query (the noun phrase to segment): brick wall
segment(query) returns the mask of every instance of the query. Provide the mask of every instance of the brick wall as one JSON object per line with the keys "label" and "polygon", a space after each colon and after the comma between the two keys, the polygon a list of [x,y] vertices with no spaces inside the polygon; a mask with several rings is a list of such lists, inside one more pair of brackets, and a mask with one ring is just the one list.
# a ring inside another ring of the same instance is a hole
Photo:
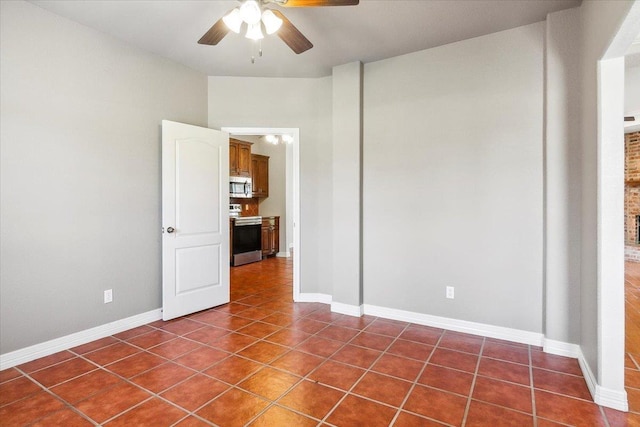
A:
{"label": "brick wall", "polygon": [[627,260],[640,260],[640,246],[638,242],[636,216],[640,214],[640,132],[625,134],[625,204],[624,208],[625,212],[625,234],[626,256]]}
{"label": "brick wall", "polygon": [[640,183],[640,132],[634,132],[625,134],[625,181],[635,181],[637,187]]}

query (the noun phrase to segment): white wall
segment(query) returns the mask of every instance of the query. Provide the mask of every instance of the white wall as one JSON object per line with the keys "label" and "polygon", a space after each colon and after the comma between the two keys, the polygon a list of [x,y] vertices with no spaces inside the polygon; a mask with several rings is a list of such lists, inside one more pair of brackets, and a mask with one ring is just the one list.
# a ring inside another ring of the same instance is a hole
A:
{"label": "white wall", "polygon": [[[114,39],[21,1],[4,2],[0,3],[0,53],[1,117],[0,213],[1,231],[0,270],[0,352],[4,353],[158,308],[161,304],[161,235],[160,126],[162,118],[206,126],[206,76],[161,58],[130,47]],[[113,289],[114,302],[106,305],[102,302],[104,289]]]}
{"label": "white wall", "polygon": [[[286,153],[287,145],[281,143],[277,145],[270,144],[263,141],[256,141],[252,147],[252,153],[269,156],[269,197],[260,200],[259,205],[259,213],[263,216],[280,216],[280,229],[279,238],[280,245],[279,252],[285,252],[288,250],[287,245],[287,231],[286,226],[287,222],[286,207]],[[291,236],[290,241],[293,241],[292,230],[290,232]]]}
{"label": "white wall", "polygon": [[640,131],[640,64],[639,66],[629,67],[625,67],[625,104],[624,109],[625,115],[631,115],[636,116],[636,122],[625,122],[625,132],[631,132]]}
{"label": "white wall", "polygon": [[[629,112],[634,111],[640,114],[640,65],[635,67],[627,67],[625,70],[625,112]],[[639,116],[638,120],[640,120]]]}
{"label": "white wall", "polygon": [[215,128],[228,127],[279,127],[300,129],[300,191],[302,252],[300,256],[301,266],[301,293],[331,293],[332,258],[331,253],[332,208],[331,83],[331,78],[309,79],[256,78],[228,77],[209,77],[209,127]]}
{"label": "white wall", "polygon": [[580,52],[578,48],[580,39],[580,10],[576,8],[550,14],[547,18],[546,38],[545,137],[545,334],[548,339],[568,343],[580,343],[580,206],[581,202],[580,181],[580,79],[576,78],[580,73]]}
{"label": "white wall", "polygon": [[362,314],[363,292],[362,267],[362,148],[363,142],[362,133],[363,65],[359,62],[353,62],[333,67],[332,72],[333,92],[333,244],[332,311],[357,316]]}
{"label": "white wall", "polygon": [[[369,304],[536,332],[542,332],[543,206],[543,70],[544,22],[365,65],[364,84],[364,301]],[[444,299],[446,285],[455,286],[455,300]]]}

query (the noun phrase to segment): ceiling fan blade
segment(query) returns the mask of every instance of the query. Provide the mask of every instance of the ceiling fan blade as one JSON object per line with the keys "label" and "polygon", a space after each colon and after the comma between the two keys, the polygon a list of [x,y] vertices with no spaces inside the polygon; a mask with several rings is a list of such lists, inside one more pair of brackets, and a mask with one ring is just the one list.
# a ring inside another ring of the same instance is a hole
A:
{"label": "ceiling fan blade", "polygon": [[280,6],[289,7],[310,7],[333,6],[343,6],[358,5],[360,0],[289,0],[283,3],[276,1]]}
{"label": "ceiling fan blade", "polygon": [[635,121],[635,117],[633,116],[625,116],[624,119],[625,122],[628,122]]}
{"label": "ceiling fan blade", "polygon": [[202,36],[198,42],[198,44],[213,45],[217,45],[227,34],[230,31],[226,24],[224,23],[222,17]]}
{"label": "ceiling fan blade", "polygon": [[272,9],[273,13],[278,17],[283,20],[283,24],[277,32],[277,34],[297,55],[308,50],[314,46],[279,10]]}

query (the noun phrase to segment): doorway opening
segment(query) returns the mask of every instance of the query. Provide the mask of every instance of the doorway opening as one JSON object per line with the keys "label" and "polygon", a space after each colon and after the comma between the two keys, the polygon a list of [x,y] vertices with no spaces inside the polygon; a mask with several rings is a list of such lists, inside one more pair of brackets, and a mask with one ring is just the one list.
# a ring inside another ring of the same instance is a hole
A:
{"label": "doorway opening", "polygon": [[[292,288],[293,296],[293,301],[298,301],[300,292],[300,256],[301,252],[300,225],[300,185],[299,172],[300,168],[299,151],[299,128],[241,127],[222,127],[222,131],[228,132],[232,138],[253,142],[256,146],[257,154],[269,152],[268,145],[273,144],[273,140],[268,141],[264,137],[268,135],[288,135],[284,143],[281,138],[277,141],[282,144],[280,150],[285,159],[278,159],[278,167],[285,169],[277,171],[283,179],[279,180],[281,186],[284,180],[284,188],[274,188],[278,194],[276,203],[271,203],[275,197],[265,205],[266,214],[279,216],[279,249],[275,257],[292,258],[293,268]],[[260,201],[251,206],[247,202],[247,208],[253,210],[256,215],[260,215]],[[269,194],[273,193],[270,187]]]}
{"label": "doorway opening", "polygon": [[640,370],[640,302],[637,297],[640,290],[640,157],[640,80],[640,33],[625,57],[625,106],[624,110],[625,120],[624,125],[625,129],[624,148],[625,153],[624,178],[624,225],[625,281],[624,289],[625,299],[625,387],[627,391],[629,411],[636,414],[640,413],[640,405],[634,397],[640,393],[640,383],[636,379]]}

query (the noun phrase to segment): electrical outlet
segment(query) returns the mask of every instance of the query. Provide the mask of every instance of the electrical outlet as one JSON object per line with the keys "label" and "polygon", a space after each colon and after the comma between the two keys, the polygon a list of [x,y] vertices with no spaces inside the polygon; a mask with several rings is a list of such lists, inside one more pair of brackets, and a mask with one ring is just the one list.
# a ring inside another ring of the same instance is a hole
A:
{"label": "electrical outlet", "polygon": [[446,289],[446,298],[449,299],[454,299],[454,287],[452,286],[447,286]]}
{"label": "electrical outlet", "polygon": [[109,289],[104,291],[104,303],[111,303],[113,300],[113,294],[112,289]]}

